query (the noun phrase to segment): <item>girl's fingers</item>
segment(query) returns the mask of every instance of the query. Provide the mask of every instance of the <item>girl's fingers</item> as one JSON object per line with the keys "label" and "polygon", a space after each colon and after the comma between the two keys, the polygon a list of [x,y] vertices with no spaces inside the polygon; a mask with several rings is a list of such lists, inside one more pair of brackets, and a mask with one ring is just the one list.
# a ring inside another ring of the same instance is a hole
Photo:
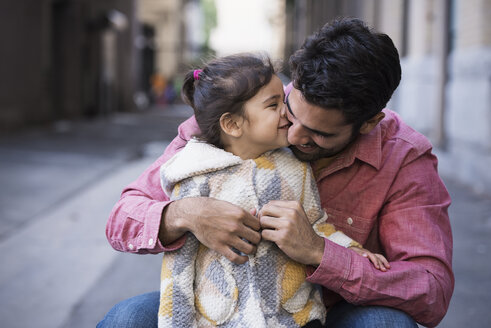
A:
{"label": "girl's fingers", "polygon": [[390,269],[390,264],[386,258],[382,255],[381,254],[377,254],[377,256],[379,259],[381,263],[386,269]]}
{"label": "girl's fingers", "polygon": [[372,263],[375,267],[376,268],[380,270],[381,268],[381,266],[380,266],[378,258],[372,253],[368,253],[368,257]]}
{"label": "girl's fingers", "polygon": [[350,248],[363,257],[367,258],[373,264],[375,268],[384,272],[391,267],[388,261],[383,255],[379,254],[375,254],[365,249],[357,247],[352,246]]}

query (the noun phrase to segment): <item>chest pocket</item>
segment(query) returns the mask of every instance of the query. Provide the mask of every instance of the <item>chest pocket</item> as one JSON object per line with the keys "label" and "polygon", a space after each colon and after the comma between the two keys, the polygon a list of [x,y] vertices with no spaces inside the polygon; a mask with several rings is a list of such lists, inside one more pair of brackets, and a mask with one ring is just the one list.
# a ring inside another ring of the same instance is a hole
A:
{"label": "chest pocket", "polygon": [[327,222],[335,225],[336,229],[341,231],[359,243],[363,245],[365,244],[369,235],[373,228],[375,220],[368,219],[346,212],[330,208],[323,208],[328,215]]}

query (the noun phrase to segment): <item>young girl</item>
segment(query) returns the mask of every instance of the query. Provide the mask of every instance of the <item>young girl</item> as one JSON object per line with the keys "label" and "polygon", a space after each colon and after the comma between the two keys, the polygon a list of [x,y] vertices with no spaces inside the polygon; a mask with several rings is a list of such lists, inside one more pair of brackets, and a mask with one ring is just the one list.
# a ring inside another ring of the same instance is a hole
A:
{"label": "young girl", "polygon": [[[245,209],[259,209],[271,200],[295,200],[301,202],[310,222],[317,233],[345,247],[353,247],[359,253],[366,254],[375,265],[385,271],[385,262],[382,256],[361,249],[360,245],[325,221],[327,217],[321,208],[316,185],[309,165],[296,159],[287,147],[287,131],[290,124],[284,116],[283,103],[284,95],[283,86],[268,58],[250,54],[239,54],[216,59],[208,63],[203,70],[195,70],[186,75],[182,91],[184,100],[193,107],[201,135],[191,141],[177,154],[161,167],[161,182],[164,190],[172,200],[188,197],[212,197],[231,202]],[[258,244],[256,253],[245,264],[237,265],[199,243],[190,233],[182,249],[164,254],[161,277],[161,299],[159,311],[159,327],[319,327],[323,324],[326,313],[319,288],[305,281],[304,266],[289,259],[274,243],[262,241]]]}

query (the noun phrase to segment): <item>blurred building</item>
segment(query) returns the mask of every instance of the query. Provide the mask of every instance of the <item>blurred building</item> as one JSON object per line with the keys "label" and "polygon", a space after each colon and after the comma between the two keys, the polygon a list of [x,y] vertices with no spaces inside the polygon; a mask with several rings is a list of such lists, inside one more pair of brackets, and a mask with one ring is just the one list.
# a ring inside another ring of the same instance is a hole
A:
{"label": "blurred building", "polygon": [[467,183],[479,191],[491,193],[491,107],[491,0],[286,0],[287,10],[287,27],[285,51],[286,59],[303,43],[304,38],[330,20],[340,16],[352,16],[361,18],[376,29],[389,35],[394,41],[400,53],[403,72],[402,82],[388,106],[397,111],[411,126],[428,136],[436,147],[440,158],[440,170],[447,174]]}
{"label": "blurred building", "polygon": [[168,101],[166,94],[166,90],[173,89],[173,80],[185,60],[184,55],[186,48],[186,31],[185,6],[191,1],[167,0],[138,0],[137,19],[140,23],[142,33],[138,34],[135,45],[140,49],[139,54],[140,73],[138,77],[139,82],[136,94],[135,101],[139,108],[143,108],[152,102],[164,103]]}
{"label": "blurred building", "polygon": [[217,25],[211,36],[211,42],[212,46],[219,56],[242,52],[254,52],[256,51],[268,53],[273,60],[282,60],[284,55],[285,25],[285,0],[250,0],[246,1],[236,0],[216,0],[217,12]]}
{"label": "blurred building", "polygon": [[[176,76],[191,64],[199,65],[203,56],[213,54],[210,44],[210,34],[217,22],[217,9],[213,0],[17,0],[0,2],[0,29],[2,44],[0,51],[0,132],[13,131],[19,127],[48,123],[58,120],[104,115],[117,111],[127,111],[145,108],[151,102],[159,99]],[[340,16],[360,17],[376,29],[389,34],[400,52],[403,71],[402,82],[388,106],[400,113],[409,124],[429,137],[437,148],[441,159],[441,169],[481,190],[491,191],[491,113],[491,0],[275,0],[254,8],[268,8],[266,16],[276,37],[275,49],[283,49],[285,61],[302,44],[305,37],[328,21]],[[226,0],[215,2],[236,12],[241,0]],[[231,23],[247,25],[241,21]]]}
{"label": "blurred building", "polygon": [[0,6],[0,29],[2,44],[1,57],[0,125],[1,131],[12,130],[22,126],[109,112],[132,106],[132,97],[134,86],[132,75],[135,68],[135,52],[132,46],[134,36],[136,32],[135,9],[135,0],[109,0],[105,1],[89,0],[18,0],[16,1],[1,1]]}
{"label": "blurred building", "polygon": [[[147,46],[154,51],[153,62],[154,66],[153,70],[166,76],[170,76],[176,73],[180,58],[183,56],[183,48],[181,40],[184,38],[184,29],[182,15],[182,10],[183,2],[178,0],[157,1],[155,0],[139,0],[138,19],[146,28],[152,32],[147,35],[144,45],[139,43],[139,46],[143,45]],[[138,40],[142,40],[141,36]]]}
{"label": "blurred building", "polygon": [[0,133],[14,131],[21,127],[49,123],[53,121],[105,115],[119,111],[129,111],[146,107],[151,100],[150,90],[154,87],[165,86],[165,80],[174,75],[184,60],[183,56],[186,45],[184,6],[197,0],[39,0],[0,1],[0,29],[2,44],[0,52]]}

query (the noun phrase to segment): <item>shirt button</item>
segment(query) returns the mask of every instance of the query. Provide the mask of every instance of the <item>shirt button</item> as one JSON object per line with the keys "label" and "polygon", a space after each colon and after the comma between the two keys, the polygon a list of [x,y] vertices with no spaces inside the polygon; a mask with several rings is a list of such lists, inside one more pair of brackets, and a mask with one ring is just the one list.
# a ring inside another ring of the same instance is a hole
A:
{"label": "shirt button", "polygon": [[347,223],[350,225],[354,224],[353,223],[353,219],[350,217],[348,218],[347,219]]}
{"label": "shirt button", "polygon": [[153,244],[153,240],[151,237],[148,242],[149,245],[152,245]]}
{"label": "shirt button", "polygon": [[134,248],[134,246],[130,243],[128,246],[130,250],[133,250]]}

